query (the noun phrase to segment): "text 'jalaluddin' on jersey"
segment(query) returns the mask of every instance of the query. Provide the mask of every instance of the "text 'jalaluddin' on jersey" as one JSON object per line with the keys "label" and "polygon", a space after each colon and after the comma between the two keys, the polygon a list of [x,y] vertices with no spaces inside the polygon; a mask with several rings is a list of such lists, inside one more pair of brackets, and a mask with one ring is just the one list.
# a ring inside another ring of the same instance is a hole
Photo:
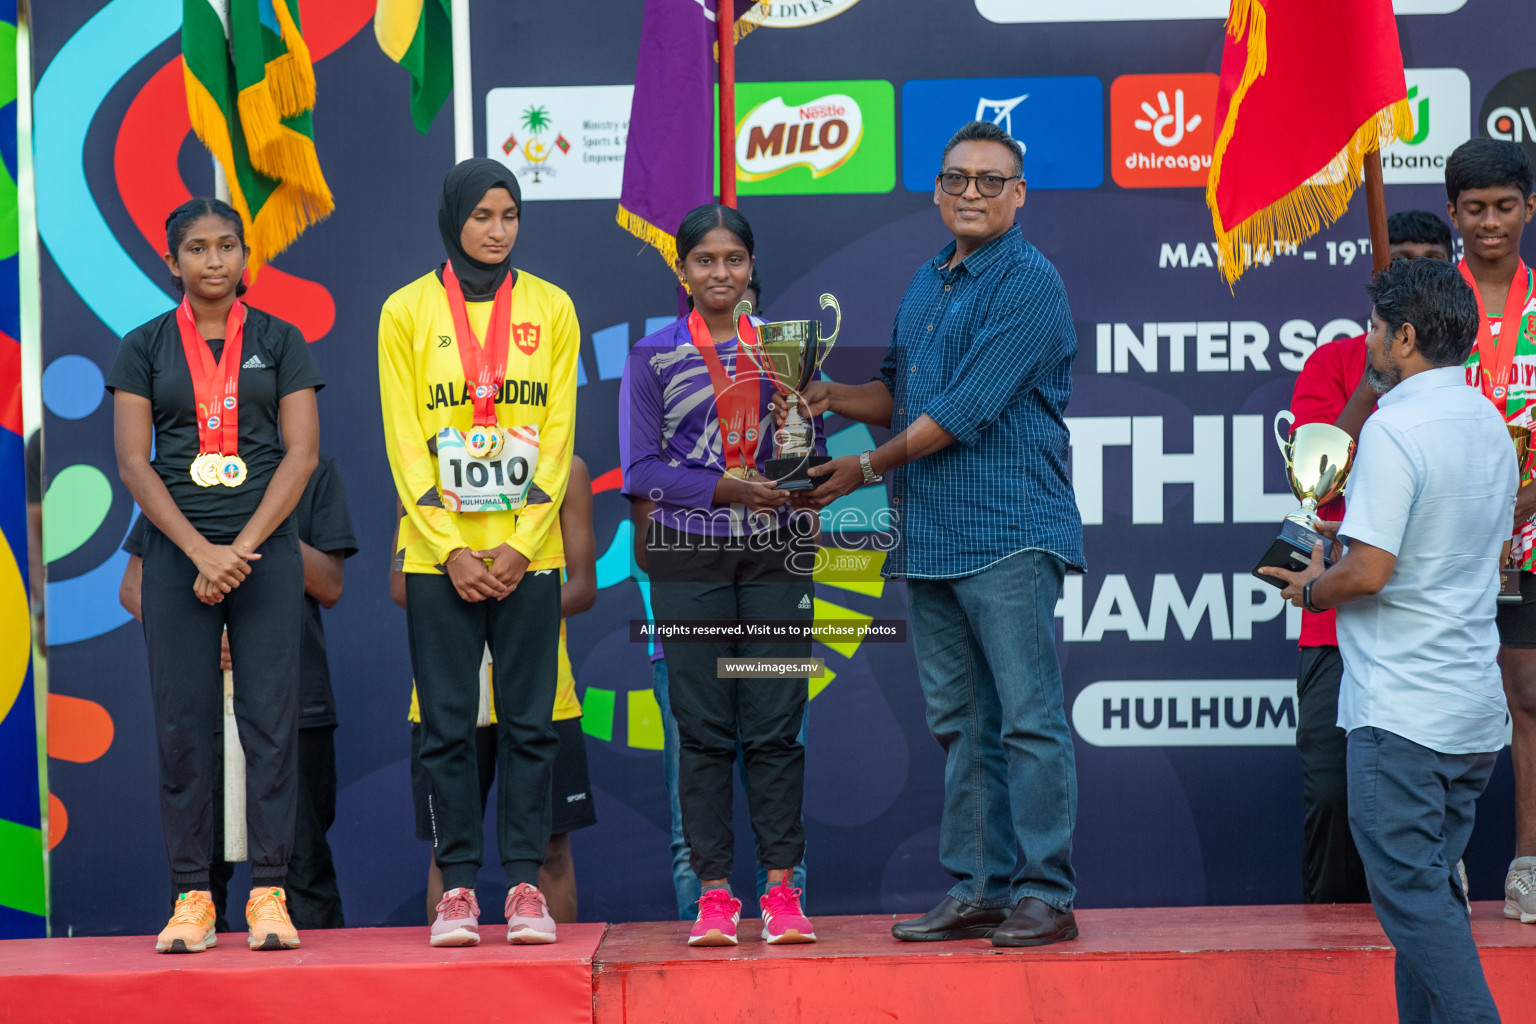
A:
{"label": "text 'jalaluddin' on jersey", "polygon": [[[546,406],[548,402],[548,383],[541,381],[507,379],[496,397],[496,405],[527,405]],[[429,411],[442,406],[464,405],[474,401],[474,388],[469,382],[461,380],[444,383],[428,383],[424,407]]]}
{"label": "text 'jalaluddin' on jersey", "polygon": [[[504,383],[496,399],[497,423],[501,428],[535,427],[539,454],[525,505],[518,509],[459,512],[446,507],[440,491],[435,438],[445,427],[467,432],[474,423],[473,386],[467,384],[446,292],[436,273],[429,273],[391,295],[382,309],[379,330],[380,389],[387,450],[398,495],[405,512],[399,539],[405,572],[436,572],[456,547],[489,550],[505,543],[529,558],[531,572],[565,565],[557,512],[564,495],[572,456],[580,331],[573,305],[564,291],[533,275],[516,270],[510,317],[512,328]],[[469,323],[479,340],[486,338],[493,302],[466,302]]]}

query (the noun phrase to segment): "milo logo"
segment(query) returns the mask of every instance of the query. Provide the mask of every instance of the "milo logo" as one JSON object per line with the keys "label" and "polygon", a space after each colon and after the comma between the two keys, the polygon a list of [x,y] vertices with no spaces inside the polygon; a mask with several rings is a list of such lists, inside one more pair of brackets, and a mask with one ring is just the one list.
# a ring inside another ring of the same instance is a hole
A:
{"label": "milo logo", "polygon": [[895,88],[885,80],[825,80],[796,82],[738,82],[736,98],[738,115],[735,144],[736,175],[741,195],[847,194],[888,192],[895,186]]}
{"label": "milo logo", "polygon": [[860,105],[848,94],[834,93],[792,107],[776,96],[752,109],[739,125],[736,146],[739,178],[749,181],[763,180],[796,166],[806,167],[816,179],[839,168],[856,152],[863,135],[864,119]]}

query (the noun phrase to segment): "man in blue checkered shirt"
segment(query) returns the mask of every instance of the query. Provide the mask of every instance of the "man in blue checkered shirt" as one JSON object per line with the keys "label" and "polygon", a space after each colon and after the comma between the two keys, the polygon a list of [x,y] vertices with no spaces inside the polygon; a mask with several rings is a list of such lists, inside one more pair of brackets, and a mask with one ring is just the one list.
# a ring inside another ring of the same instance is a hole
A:
{"label": "man in blue checkered shirt", "polygon": [[896,432],[883,446],[809,470],[824,479],[800,504],[818,508],[888,473],[899,544],[887,559],[885,575],[907,578],[911,622],[930,728],[947,753],[940,861],[957,882],[943,901],[925,916],[893,926],[896,938],[911,941],[990,937],[996,946],[1039,945],[1076,938],[1071,839],[1076,810],[1075,764],[1054,640],[1054,611],[1065,572],[1084,566],[1080,520],[1067,470],[1069,438],[1064,419],[1077,343],[1065,289],[1053,265],[1024,239],[1013,218],[1026,199],[1021,146],[993,123],[973,122],[961,128],[945,148],[933,198],[956,241],[919,268],[904,296],[879,378],[858,386],[813,382],[802,396],[812,415],[830,411]]}

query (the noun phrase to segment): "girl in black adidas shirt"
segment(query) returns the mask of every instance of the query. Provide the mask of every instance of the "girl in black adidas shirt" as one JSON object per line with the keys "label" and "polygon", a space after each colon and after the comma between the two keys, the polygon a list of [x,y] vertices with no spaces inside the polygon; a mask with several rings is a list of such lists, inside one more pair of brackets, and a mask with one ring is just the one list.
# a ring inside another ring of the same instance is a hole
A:
{"label": "girl in black adidas shirt", "polygon": [[296,327],[239,302],[248,253],[239,214],[219,200],[193,199],[168,216],[166,264],[184,298],[180,305],[126,335],[106,384],[114,396],[114,437],[120,477],[150,522],[143,550],[142,608],[158,746],[162,824],[176,892],[175,911],[155,947],[162,952],[196,952],[215,944],[208,864],[214,844],[211,784],[221,712],[220,638],[227,626],[232,660],[238,669],[234,706],[246,759],[247,832],[253,887],[246,911],[252,949],[296,948],[300,941],[287,915],[283,890],[292,844],[296,799],[296,741],[299,677],[297,654],[303,611],[303,564],[290,516],[317,462],[318,438],[315,393],[324,384]]}

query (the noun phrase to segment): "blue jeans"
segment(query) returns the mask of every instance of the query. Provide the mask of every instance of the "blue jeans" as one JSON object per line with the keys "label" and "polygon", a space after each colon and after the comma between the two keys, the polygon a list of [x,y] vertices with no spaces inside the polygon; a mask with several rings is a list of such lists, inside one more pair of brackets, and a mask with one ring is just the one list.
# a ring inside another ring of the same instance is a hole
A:
{"label": "blue jeans", "polygon": [[[664,781],[669,794],[671,846],[673,858],[673,879],[680,920],[693,920],[696,915],[696,903],[701,898],[700,881],[690,867],[691,851],[683,835],[681,809],[678,791],[679,749],[678,727],[671,711],[666,660],[653,661],[653,689],[662,715],[664,735],[663,760]],[[806,883],[806,870],[803,862],[793,868],[793,886],[802,889],[802,907],[804,903],[803,891]],[[760,862],[757,867],[757,888],[759,896],[767,891],[767,870]],[[799,734],[799,743],[805,745],[808,704]],[[738,769],[744,788],[747,784],[738,743]]]}
{"label": "blue jeans", "polygon": [[1473,829],[1476,800],[1486,787],[1496,759],[1496,753],[1444,754],[1377,727],[1360,727],[1348,733],[1347,764],[1349,820],[1364,866],[1372,903],[1384,930],[1396,949],[1395,982],[1399,1022],[1425,1024],[1455,1021],[1461,1024],[1497,1024],[1500,1018],[1483,973],[1455,865],[1462,857]]}
{"label": "blue jeans", "polygon": [[1064,711],[1062,678],[1054,646],[1054,613],[1064,574],[1064,562],[1047,552],[1023,551],[971,577],[907,582],[910,616],[929,729],[946,752],[945,793],[940,839],[940,863],[958,881],[949,894],[962,903],[982,908],[1008,907],[1032,896],[1059,910],[1070,909],[1076,894],[1071,846],[1077,799],[1073,743]]}

